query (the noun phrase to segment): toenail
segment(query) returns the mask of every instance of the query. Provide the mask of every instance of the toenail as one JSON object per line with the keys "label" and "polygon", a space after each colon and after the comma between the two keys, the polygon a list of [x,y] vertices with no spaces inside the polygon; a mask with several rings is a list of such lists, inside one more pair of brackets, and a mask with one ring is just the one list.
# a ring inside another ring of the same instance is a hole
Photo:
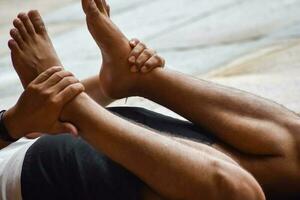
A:
{"label": "toenail", "polygon": [[17,17],[15,20],[14,18],[13,24],[20,24],[20,21]]}
{"label": "toenail", "polygon": [[8,46],[14,45],[15,43],[16,42],[12,39],[11,38],[8,42]]}
{"label": "toenail", "polygon": [[16,34],[17,33],[17,29],[11,29],[10,32],[10,34]]}
{"label": "toenail", "polygon": [[18,16],[19,18],[23,18],[27,16],[26,15],[25,13],[19,13]]}
{"label": "toenail", "polygon": [[38,10],[31,10],[27,13],[33,14],[37,14],[38,12]]}

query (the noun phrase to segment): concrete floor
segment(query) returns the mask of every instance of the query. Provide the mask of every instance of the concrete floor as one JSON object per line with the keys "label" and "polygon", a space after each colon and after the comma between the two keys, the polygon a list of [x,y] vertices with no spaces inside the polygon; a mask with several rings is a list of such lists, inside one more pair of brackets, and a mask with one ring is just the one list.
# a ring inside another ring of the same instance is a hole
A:
{"label": "concrete floor", "polygon": [[[109,0],[112,10],[112,16],[113,20],[129,38],[137,37],[144,41],[166,58],[168,67],[188,74],[255,93],[280,103],[295,111],[300,113],[300,70],[299,66],[300,62],[300,0],[196,0],[125,0]],[[87,31],[84,18],[79,0],[28,0],[24,1],[14,0],[0,0],[0,83],[0,108],[6,108],[14,104],[22,90],[10,62],[9,51],[6,44],[9,38],[8,34],[13,19],[19,11],[27,11],[31,9],[39,9],[44,17],[53,42],[66,68],[72,71],[81,79],[97,73],[101,62],[98,49]],[[130,98],[126,105],[135,105],[147,107],[157,111],[172,114],[167,110],[149,101],[139,98]],[[125,105],[123,100],[115,103],[114,105]]]}

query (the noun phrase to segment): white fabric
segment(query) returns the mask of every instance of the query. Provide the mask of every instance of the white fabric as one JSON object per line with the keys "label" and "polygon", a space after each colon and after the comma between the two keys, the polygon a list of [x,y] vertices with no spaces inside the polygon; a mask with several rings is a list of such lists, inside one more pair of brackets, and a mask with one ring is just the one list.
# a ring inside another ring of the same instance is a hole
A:
{"label": "white fabric", "polygon": [[37,139],[33,140],[23,138],[8,146],[0,151],[0,188],[1,192],[0,196],[0,200],[22,200],[21,189],[21,175],[24,158],[27,151],[30,147]]}

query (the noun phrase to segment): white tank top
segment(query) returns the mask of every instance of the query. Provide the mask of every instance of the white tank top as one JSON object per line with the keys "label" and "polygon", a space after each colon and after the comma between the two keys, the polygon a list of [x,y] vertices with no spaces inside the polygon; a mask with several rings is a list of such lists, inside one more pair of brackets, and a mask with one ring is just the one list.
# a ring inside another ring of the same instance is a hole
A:
{"label": "white tank top", "polygon": [[37,139],[32,140],[30,139],[22,138],[16,142],[11,144],[5,148],[0,150],[0,193],[0,200],[22,200],[21,189],[21,177],[23,162],[27,151],[30,147]]}

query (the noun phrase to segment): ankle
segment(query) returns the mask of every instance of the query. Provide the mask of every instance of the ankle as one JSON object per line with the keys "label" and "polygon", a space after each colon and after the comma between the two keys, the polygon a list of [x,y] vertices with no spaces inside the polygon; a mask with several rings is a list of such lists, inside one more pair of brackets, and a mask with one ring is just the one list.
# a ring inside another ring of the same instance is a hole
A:
{"label": "ankle", "polygon": [[84,106],[90,99],[86,93],[81,93],[74,99],[69,103],[65,105],[61,113],[60,118],[63,122],[68,122],[72,123],[77,126],[79,126],[76,128],[81,128],[80,126],[83,120],[82,116],[80,116],[80,113],[82,113],[82,108],[83,110],[85,106]]}

